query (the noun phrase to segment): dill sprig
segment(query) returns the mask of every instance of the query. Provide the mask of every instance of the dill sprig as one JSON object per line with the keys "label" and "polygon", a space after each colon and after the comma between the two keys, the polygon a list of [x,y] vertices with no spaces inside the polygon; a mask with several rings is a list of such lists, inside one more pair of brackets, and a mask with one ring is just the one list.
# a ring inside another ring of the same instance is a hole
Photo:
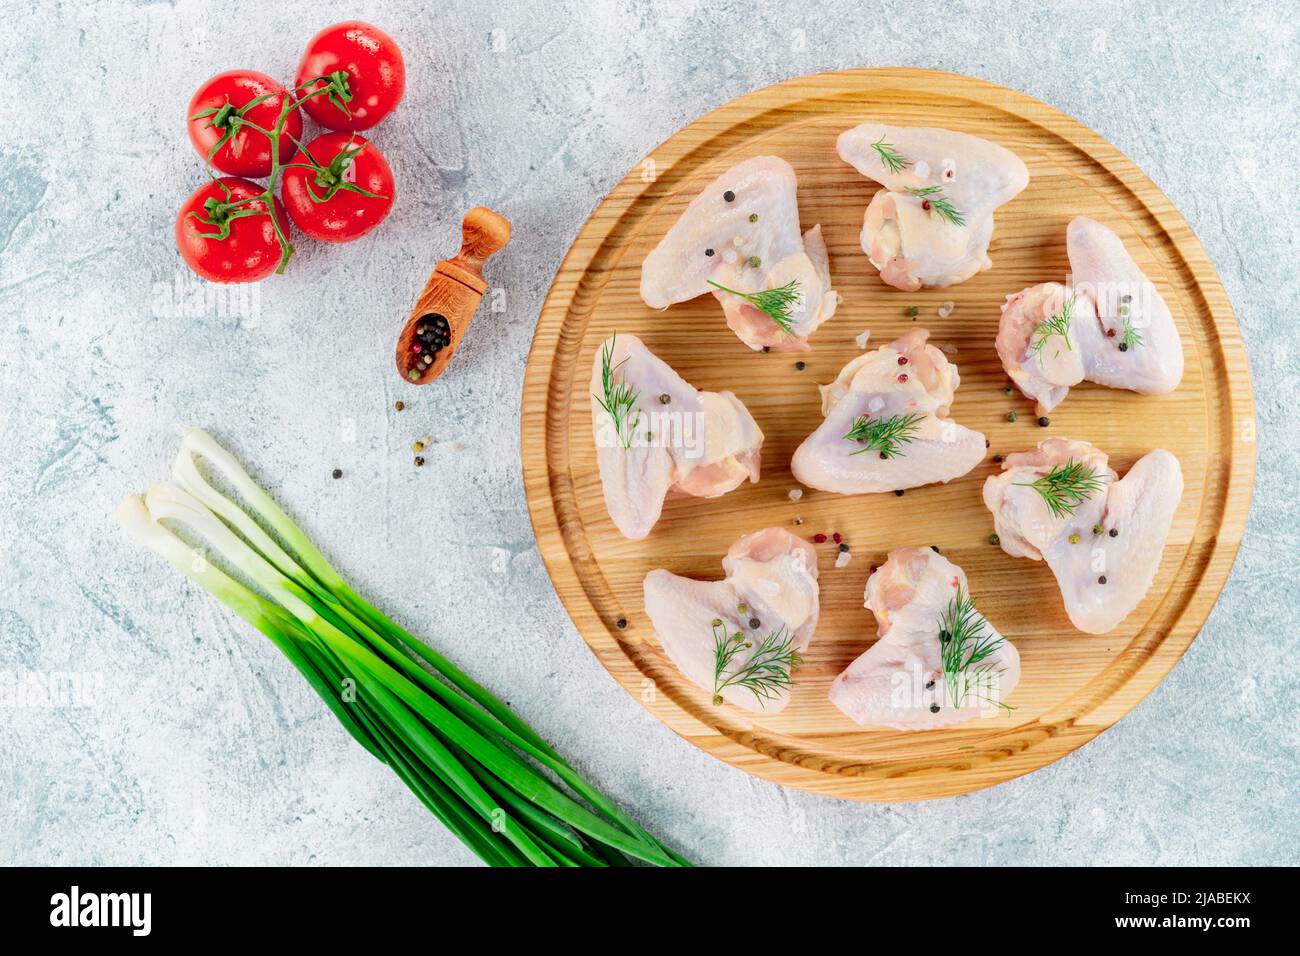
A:
{"label": "dill sprig", "polygon": [[924,187],[908,187],[907,192],[916,197],[921,198],[929,203],[930,209],[946,221],[955,226],[965,226],[965,219],[953,206],[950,200],[942,194],[943,186],[935,185]]}
{"label": "dill sprig", "polygon": [[881,139],[870,145],[878,153],[883,163],[891,173],[897,174],[911,164],[892,145],[885,142],[883,133]]}
{"label": "dill sprig", "polygon": [[1058,466],[1032,482],[1014,482],[1017,486],[1031,487],[1039,493],[1055,517],[1062,518],[1073,514],[1077,506],[1105,487],[1106,481],[1088,464],[1071,459],[1064,465]]}
{"label": "dill sprig", "polygon": [[744,293],[726,287],[712,280],[706,280],[709,284],[722,291],[738,296],[769,316],[782,332],[788,335],[793,335],[790,311],[791,306],[800,300],[802,294],[799,290],[799,284],[796,279],[774,289],[751,293]]}
{"label": "dill sprig", "polygon": [[639,409],[629,421],[629,413],[633,411],[638,394],[624,381],[615,383],[615,375],[628,359],[613,365],[614,348],[616,337],[615,333],[602,348],[602,380],[603,396],[592,394],[613,422],[618,440],[624,449],[630,448],[634,429],[641,416]]}
{"label": "dill sprig", "polygon": [[800,665],[800,658],[794,647],[793,638],[784,624],[761,640],[748,659],[730,674],[726,674],[741,652],[754,647],[753,640],[739,631],[729,633],[723,620],[715,618],[712,623],[715,667],[713,704],[720,705],[723,701],[722,692],[731,686],[748,688],[760,702],[774,698],[793,685],[792,671]]}
{"label": "dill sprig", "polygon": [[1075,297],[1071,296],[1063,305],[1061,311],[1039,323],[1033,330],[1031,350],[1041,358],[1041,353],[1047,342],[1054,337],[1059,337],[1063,339],[1067,350],[1072,350],[1069,333],[1072,322],[1075,302]]}
{"label": "dill sprig", "polygon": [[969,595],[960,586],[940,620],[941,659],[950,699],[959,710],[969,698],[995,705],[1007,711],[1015,709],[993,695],[1003,668],[995,667],[988,659],[1006,642],[1002,636],[988,631],[984,619],[979,616]]}
{"label": "dill sprig", "polygon": [[882,458],[891,458],[896,456],[898,447],[914,440],[924,416],[920,414],[893,415],[886,419],[872,419],[865,415],[860,416],[855,420],[851,429],[842,437],[846,440],[862,443],[863,447],[849,454],[854,455],[873,450],[880,452]]}
{"label": "dill sprig", "polygon": [[1134,325],[1131,318],[1126,316],[1123,320],[1122,328],[1121,345],[1125,351],[1135,348],[1143,344],[1143,338],[1141,334]]}

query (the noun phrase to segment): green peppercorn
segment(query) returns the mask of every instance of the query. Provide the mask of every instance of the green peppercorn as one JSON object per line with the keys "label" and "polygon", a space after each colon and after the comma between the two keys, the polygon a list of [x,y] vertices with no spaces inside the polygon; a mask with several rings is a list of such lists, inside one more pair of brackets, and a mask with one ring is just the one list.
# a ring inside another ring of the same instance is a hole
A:
{"label": "green peppercorn", "polygon": [[1073,544],[1077,544],[1080,540],[1080,536],[1076,533],[1074,534],[1070,534],[1068,538],[1069,543]]}
{"label": "green peppercorn", "polygon": [[753,223],[758,221],[759,217],[757,213],[752,213],[749,217],[749,222]]}
{"label": "green peppercorn", "polygon": [[761,259],[756,256],[751,256],[748,260],[748,264],[752,267],[757,268],[761,266]]}
{"label": "green peppercorn", "polygon": [[1016,422],[1018,419],[1018,412],[1012,411],[1007,414],[1006,418],[1008,422]]}
{"label": "green peppercorn", "polygon": [[1092,531],[1094,535],[1100,535],[1104,530],[1101,524],[1094,524]]}
{"label": "green peppercorn", "polygon": [[659,395],[659,403],[663,405],[670,404],[672,400],[670,394],[664,393]]}
{"label": "green peppercorn", "polygon": [[991,545],[996,546],[1000,544],[1000,537],[995,533],[988,536],[988,543]]}

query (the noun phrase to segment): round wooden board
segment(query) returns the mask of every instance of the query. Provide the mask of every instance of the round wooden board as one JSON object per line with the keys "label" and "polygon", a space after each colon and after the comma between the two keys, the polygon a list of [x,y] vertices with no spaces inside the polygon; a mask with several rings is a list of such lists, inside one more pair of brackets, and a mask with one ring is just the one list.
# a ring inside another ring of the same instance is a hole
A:
{"label": "round wooden board", "polygon": [[[1161,191],[1111,144],[1069,117],[1021,93],[962,76],[915,69],[871,69],[810,76],[753,92],[706,115],[668,140],[627,176],[591,216],[559,270],[539,319],[527,367],[522,409],[522,446],[526,493],[539,545],[557,591],[593,652],[624,687],[672,729],[716,757],[778,783],[845,798],[899,802],[965,793],[1032,771],[1080,746],[1118,720],[1158,683],[1191,644],[1225,582],[1245,525],[1254,474],[1254,410],[1248,367],[1230,304],[1202,246]],[[1155,582],[1137,611],[1108,635],[1088,636],[1069,625],[1053,576],[1044,563],[1012,558],[986,542],[993,524],[980,495],[993,455],[1027,449],[1050,435],[1086,439],[1107,452],[1120,474],[1151,447],[1165,447],[1181,460],[1186,486]],[[640,264],[694,195],[721,172],[746,157],[780,155],[796,169],[802,228],[822,223],[842,304],[803,355],[752,353],[729,329],[711,295],[655,312],[638,297]],[[875,622],[862,605],[865,579],[888,551],[904,545],[935,545],[965,570],[981,610],[1020,651],[1023,672],[1010,715],[909,734],[856,726],[827,700],[831,679],[875,640]],[[838,530],[852,546],[853,562],[837,570],[833,544],[820,546],[822,616],[786,711],[768,716],[717,706],[668,662],[643,611],[642,578],[655,567],[698,578],[721,578],[720,559],[736,537],[774,524],[810,535]],[[993,347],[1002,301],[1010,292],[1067,275],[1064,228],[1079,213],[1112,227],[1167,300],[1182,334],[1187,369],[1179,389],[1152,398],[1083,383],[1040,428],[1029,401],[1003,393],[1008,383]],[[592,437],[588,381],[598,343],[614,332],[633,333],[698,389],[732,390],[744,401],[765,433],[761,479],[718,499],[671,498],[651,536],[638,543],[622,538],[605,512]],[[863,212],[876,187],[837,157],[837,133],[870,118],[890,124],[934,126],[969,132],[1008,147],[1028,164],[1029,188],[999,211],[990,253],[994,268],[952,289],[903,293],[884,286],[858,245]],[[817,388],[860,352],[853,339],[867,328],[874,348],[917,326],[929,327],[935,344],[954,346],[962,380],[952,417],[989,436],[989,460],[959,480],[892,495],[842,496],[809,490],[792,502],[791,454],[821,420]],[[946,299],[957,305],[946,319],[935,312]]]}

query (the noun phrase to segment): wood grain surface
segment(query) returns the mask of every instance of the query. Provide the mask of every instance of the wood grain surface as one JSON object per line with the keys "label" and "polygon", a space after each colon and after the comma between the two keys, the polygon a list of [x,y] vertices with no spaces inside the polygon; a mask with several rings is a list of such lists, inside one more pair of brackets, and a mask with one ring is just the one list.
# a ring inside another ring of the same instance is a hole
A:
{"label": "wood grain surface", "polygon": [[[969,792],[1030,772],[1072,751],[1123,717],[1164,677],[1194,639],[1224,584],[1244,530],[1254,476],[1254,408],[1248,368],[1233,312],[1214,269],[1190,228],[1158,188],[1110,143],[1069,117],[1021,93],[954,74],[892,67],[825,74],[785,82],[739,98],[689,125],[634,168],[594,213],[567,254],[542,309],[527,367],[522,408],[522,454],[528,505],[546,567],[579,631],[611,674],[667,726],[714,756],[779,783],[842,798],[887,801],[926,799]],[[1047,565],[1010,557],[987,542],[993,523],[980,498],[994,455],[1024,450],[1050,435],[1089,440],[1108,453],[1120,474],[1153,446],[1177,455],[1187,483],[1156,580],[1141,606],[1114,632],[1093,637],[1072,628]],[[700,188],[742,158],[781,155],[797,170],[802,227],[822,223],[841,306],[802,355],[753,353],[732,334],[711,295],[655,312],[638,297],[640,263]],[[905,545],[935,545],[966,571],[979,608],[1020,651],[1023,671],[1010,714],[935,731],[905,733],[854,725],[826,698],[831,679],[875,640],[875,621],[862,605],[866,577],[888,550]],[[712,580],[721,577],[720,558],[738,536],[775,524],[805,535],[839,530],[852,547],[852,563],[835,569],[833,544],[820,545],[822,617],[785,712],[756,716],[712,702],[669,663],[644,613],[640,582],[651,568]],[[1065,226],[1074,215],[1087,215],[1113,228],[1167,300],[1182,335],[1187,370],[1176,392],[1155,398],[1081,383],[1040,428],[1027,400],[1009,395],[993,343],[1004,297],[1032,284],[1066,276]],[[718,499],[671,498],[649,539],[629,542],[612,526],[603,502],[592,435],[588,382],[594,350],[612,331],[634,333],[697,389],[733,390],[766,432],[761,480]],[[840,131],[870,119],[890,124],[938,126],[979,135],[1011,149],[1028,164],[1029,188],[997,213],[989,270],[951,289],[903,293],[884,285],[858,245],[862,214],[877,187],[840,160],[833,146]],[[962,373],[952,417],[989,436],[988,460],[960,479],[895,495],[843,496],[809,490],[791,501],[790,455],[821,420],[817,388],[859,352],[853,339],[868,328],[874,348],[917,326],[927,327]],[[936,310],[948,299],[956,306],[945,319]]]}

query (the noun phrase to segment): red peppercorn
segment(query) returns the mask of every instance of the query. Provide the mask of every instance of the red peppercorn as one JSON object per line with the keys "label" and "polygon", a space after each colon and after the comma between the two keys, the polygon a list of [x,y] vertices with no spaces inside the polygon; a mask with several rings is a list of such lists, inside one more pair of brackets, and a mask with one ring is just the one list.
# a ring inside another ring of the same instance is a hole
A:
{"label": "red peppercorn", "polygon": [[901,366],[908,364],[908,357],[900,355],[897,360],[897,364]]}
{"label": "red peppercorn", "polygon": [[840,544],[842,541],[842,535],[836,531],[832,536],[833,543]]}
{"label": "red peppercorn", "polygon": [[1107,329],[1106,333],[1107,337],[1114,337],[1116,333],[1114,328],[1110,329]]}
{"label": "red peppercorn", "polygon": [[413,353],[418,353],[422,352],[422,346],[418,343],[413,343],[411,349]]}
{"label": "red peppercorn", "polygon": [[898,375],[897,380],[900,383],[906,383],[908,380],[908,376],[905,372]]}
{"label": "red peppercorn", "polygon": [[922,206],[923,210],[928,211],[931,209],[931,202],[927,199],[923,201]]}
{"label": "red peppercorn", "polygon": [[816,543],[823,543],[827,540],[827,536],[823,533],[819,533],[814,535],[813,540]]}

